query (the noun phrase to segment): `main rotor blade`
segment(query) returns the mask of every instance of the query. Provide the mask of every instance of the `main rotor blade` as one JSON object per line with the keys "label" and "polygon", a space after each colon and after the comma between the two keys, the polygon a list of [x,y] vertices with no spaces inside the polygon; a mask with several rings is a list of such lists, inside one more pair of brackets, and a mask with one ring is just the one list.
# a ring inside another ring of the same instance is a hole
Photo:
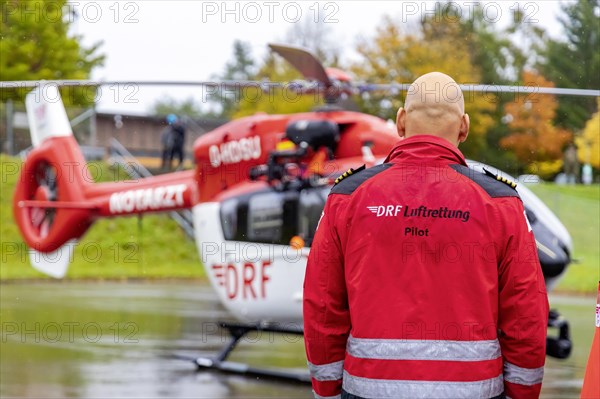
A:
{"label": "main rotor blade", "polygon": [[281,56],[293,66],[306,78],[310,80],[316,80],[323,83],[327,87],[331,86],[332,84],[321,62],[311,53],[307,50],[295,47],[281,45],[269,44],[269,48]]}
{"label": "main rotor blade", "polygon": [[[299,82],[241,81],[105,81],[83,80],[33,80],[29,81],[0,81],[0,89],[34,88],[44,85],[54,85],[60,87],[87,87],[121,85],[152,86],[189,86],[218,87],[230,89],[255,88],[267,91],[272,88],[287,88],[302,93],[311,93],[322,90],[309,84],[305,85]],[[600,97],[600,90],[594,89],[585,89],[507,85],[460,84],[461,89],[467,93],[475,92],[488,93],[511,93],[516,95],[535,94],[544,94],[593,97]],[[358,93],[378,91],[408,91],[410,83],[368,84],[359,83],[351,85]]]}
{"label": "main rotor blade", "polygon": [[[497,85],[475,84],[458,84],[464,93],[507,93],[517,95],[549,94],[554,95],[584,96],[591,97],[600,97],[600,90],[590,89],[560,88],[552,87]],[[407,83],[392,83],[388,84],[356,84],[355,86],[359,93],[378,91],[408,91],[411,85]]]}
{"label": "main rotor blade", "polygon": [[270,87],[280,87],[284,85],[283,83],[278,83],[266,81],[253,81],[249,80],[231,81],[135,81],[117,80],[113,81],[75,80],[33,80],[29,81],[0,81],[0,89],[34,88],[43,85],[54,85],[60,87],[85,87],[104,86],[123,85],[146,86],[193,86],[218,87],[236,89],[251,87],[259,88],[264,90]]}

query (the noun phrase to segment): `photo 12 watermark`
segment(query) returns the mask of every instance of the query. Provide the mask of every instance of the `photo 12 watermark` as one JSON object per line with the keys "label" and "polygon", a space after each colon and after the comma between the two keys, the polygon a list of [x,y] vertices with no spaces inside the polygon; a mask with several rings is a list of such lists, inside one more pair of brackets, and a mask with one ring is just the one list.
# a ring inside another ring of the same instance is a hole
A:
{"label": "photo 12 watermark", "polygon": [[[118,181],[125,184],[129,184],[133,185],[142,181],[134,177],[124,180],[121,179],[121,173],[124,172],[128,174],[138,166],[137,162],[129,161],[119,165],[119,168],[112,168],[108,169],[96,163],[89,162],[85,164],[75,161],[71,161],[55,162],[47,161],[46,166],[53,169],[54,174],[53,178],[57,181],[63,181],[67,184],[75,184],[82,181],[86,183],[94,183],[100,181]],[[17,176],[21,183],[25,183],[36,177],[34,172],[23,172],[23,161],[3,161],[0,166],[1,174],[1,183],[6,184]]]}
{"label": "photo 12 watermark", "polygon": [[26,322],[6,321],[0,323],[1,341],[3,344],[9,342],[32,343],[89,343],[110,342],[118,344],[135,344],[139,343],[139,326],[133,322],[120,322],[108,323],[68,321],[62,322]]}
{"label": "photo 12 watermark", "polygon": [[45,22],[55,23],[64,22],[71,23],[77,21],[81,21],[94,24],[106,20],[116,23],[131,24],[139,23],[140,9],[144,2],[124,1],[87,1],[83,2],[75,1],[62,2],[54,1],[40,1],[4,1],[0,6],[2,10],[2,22],[6,23],[11,20],[28,21],[40,23]]}
{"label": "photo 12 watermark", "polygon": [[339,23],[339,18],[340,4],[336,2],[296,2],[264,1],[260,2],[252,1],[202,1],[201,19],[202,23],[216,22],[227,23],[239,23],[243,22],[248,23],[274,23],[282,21],[289,23],[295,23],[300,22],[303,18],[307,18],[315,23]]}
{"label": "photo 12 watermark", "polygon": [[434,2],[416,1],[400,1],[401,9],[401,22],[406,23],[416,19],[422,22],[429,20],[436,22],[453,23],[458,23],[462,21],[473,21],[478,18],[480,18],[487,23],[494,24],[509,16],[514,23],[527,24],[532,24],[539,23],[539,19],[540,5],[536,2],[516,2],[472,1],[452,1],[444,2],[438,1]]}
{"label": "photo 12 watermark", "polygon": [[58,80],[54,81],[8,81],[0,82],[0,89],[4,91],[29,92],[33,91],[33,101],[37,103],[43,102],[56,103],[62,101],[73,104],[84,103],[98,103],[103,99],[118,104],[139,104],[141,95],[140,90],[141,84],[134,82],[107,82],[88,80]]}
{"label": "photo 12 watermark", "polygon": [[[282,342],[289,343],[297,343],[303,340],[302,335],[295,332],[302,331],[303,326],[302,322],[269,322],[269,330],[249,330],[244,336],[240,338],[240,341],[246,344],[265,344],[263,343],[273,344]],[[200,330],[201,331],[200,338],[202,343],[226,343],[231,341],[231,335],[227,329],[222,327],[222,323],[214,322],[202,322]]]}
{"label": "photo 12 watermark", "polygon": [[[77,251],[68,252],[69,259],[69,263],[76,261],[82,261],[85,263],[97,263],[103,260],[109,260],[117,264],[139,264],[141,261],[141,249],[139,243],[133,241],[108,243],[93,241],[88,241],[77,245]],[[18,261],[25,264],[31,261],[37,263],[42,262],[51,264],[61,262],[63,256],[62,252],[41,252],[37,250],[36,245],[30,248],[22,241],[3,241],[0,245],[1,254],[0,259],[2,263],[8,263],[12,261]]]}

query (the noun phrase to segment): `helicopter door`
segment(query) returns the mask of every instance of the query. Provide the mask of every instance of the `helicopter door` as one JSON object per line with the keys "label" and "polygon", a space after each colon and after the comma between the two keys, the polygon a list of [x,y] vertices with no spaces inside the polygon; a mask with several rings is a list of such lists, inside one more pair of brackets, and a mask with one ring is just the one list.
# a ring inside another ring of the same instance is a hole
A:
{"label": "helicopter door", "polygon": [[247,194],[224,201],[221,207],[221,222],[224,236],[226,240],[263,243],[285,245],[289,245],[291,239],[295,236],[302,237],[306,245],[310,246],[324,206],[331,187],[308,188],[299,191],[290,191],[280,192],[271,190]]}
{"label": "helicopter door", "polygon": [[313,188],[300,191],[298,219],[299,230],[297,235],[303,238],[306,246],[310,247],[324,208],[325,203],[331,189],[328,185],[327,187]]}
{"label": "helicopter door", "polygon": [[248,207],[247,241],[279,244],[287,242],[293,237],[297,227],[296,218],[298,198],[296,193],[289,193],[268,192],[253,195],[249,198]]}

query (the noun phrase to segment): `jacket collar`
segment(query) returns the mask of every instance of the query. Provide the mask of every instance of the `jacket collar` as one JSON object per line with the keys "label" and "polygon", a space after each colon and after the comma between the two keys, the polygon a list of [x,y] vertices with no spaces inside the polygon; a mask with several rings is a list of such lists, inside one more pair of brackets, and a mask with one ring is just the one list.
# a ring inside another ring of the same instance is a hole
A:
{"label": "jacket collar", "polygon": [[435,162],[441,162],[449,164],[457,164],[467,165],[464,157],[460,150],[455,146],[451,144],[448,140],[435,136],[429,135],[417,135],[404,139],[398,142],[383,163],[392,162],[397,162],[401,160],[415,160]]}

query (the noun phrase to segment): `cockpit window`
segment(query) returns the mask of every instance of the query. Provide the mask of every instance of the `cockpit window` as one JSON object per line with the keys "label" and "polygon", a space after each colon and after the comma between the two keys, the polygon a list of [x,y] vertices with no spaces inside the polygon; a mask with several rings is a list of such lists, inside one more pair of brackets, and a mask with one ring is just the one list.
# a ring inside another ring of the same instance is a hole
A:
{"label": "cockpit window", "polygon": [[249,241],[264,242],[280,242],[282,237],[283,213],[284,197],[279,193],[271,192],[252,196],[249,201],[248,212],[248,232],[247,237]]}
{"label": "cockpit window", "polygon": [[292,237],[298,235],[304,239],[305,245],[310,246],[324,206],[330,187],[311,188],[298,191],[279,192],[275,191],[266,191],[248,194],[223,201],[221,208],[221,220],[224,237],[228,240],[288,245]]}
{"label": "cockpit window", "polygon": [[238,199],[235,198],[224,202],[221,206],[221,221],[223,232],[225,238],[230,240],[236,237],[238,225],[238,212],[237,212],[239,203]]}

